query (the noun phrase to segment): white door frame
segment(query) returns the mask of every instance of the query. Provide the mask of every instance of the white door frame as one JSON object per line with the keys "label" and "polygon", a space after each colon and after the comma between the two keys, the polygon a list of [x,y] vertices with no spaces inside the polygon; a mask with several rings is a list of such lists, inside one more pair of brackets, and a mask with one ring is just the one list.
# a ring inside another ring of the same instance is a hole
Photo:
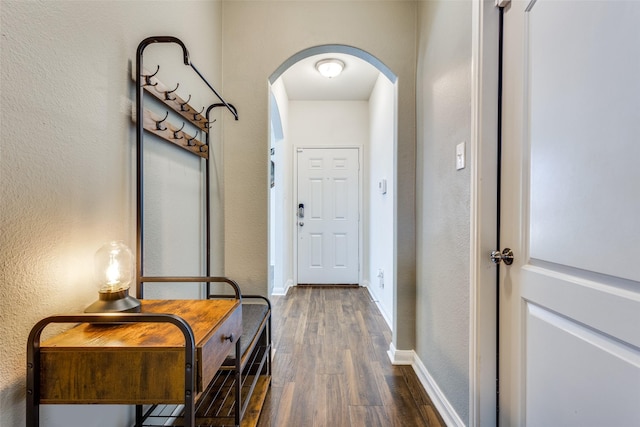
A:
{"label": "white door frame", "polygon": [[290,208],[293,213],[292,220],[290,227],[292,231],[293,247],[293,261],[292,261],[294,281],[294,286],[298,286],[298,236],[297,205],[298,183],[298,173],[297,150],[302,149],[357,149],[359,162],[360,166],[358,172],[358,192],[359,196],[358,205],[359,218],[358,225],[358,231],[359,235],[358,244],[358,284],[362,285],[363,276],[362,259],[364,245],[363,234],[363,188],[363,146],[359,145],[347,145],[343,146],[329,145],[293,145],[293,173],[292,177],[293,185],[293,193],[294,197],[291,198],[291,203]]}
{"label": "white door frame", "polygon": [[494,0],[472,1],[472,59],[471,82],[472,87],[470,156],[472,172],[471,177],[470,271],[469,306],[469,426],[495,426],[497,422],[497,398],[496,394],[497,362],[497,303],[496,268],[489,259],[489,254],[496,242],[497,228],[497,128],[498,84],[498,25],[499,13]]}

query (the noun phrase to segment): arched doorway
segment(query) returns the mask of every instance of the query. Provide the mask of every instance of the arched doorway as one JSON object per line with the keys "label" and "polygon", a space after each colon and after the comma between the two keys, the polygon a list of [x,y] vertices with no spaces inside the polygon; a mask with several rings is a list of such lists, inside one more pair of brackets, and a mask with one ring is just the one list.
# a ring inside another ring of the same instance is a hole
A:
{"label": "arched doorway", "polygon": [[[272,186],[270,192],[269,245],[270,255],[269,293],[274,294],[285,294],[288,288],[298,283],[298,236],[300,228],[296,210],[298,205],[297,160],[298,150],[323,148],[336,149],[350,148],[358,150],[360,167],[359,198],[358,272],[357,283],[367,287],[392,329],[396,302],[396,262],[397,102],[397,76],[379,60],[361,49],[343,45],[322,45],[300,51],[282,63],[269,78],[270,92],[270,157]],[[330,80],[320,76],[315,67],[317,61],[335,57],[345,64],[343,74]]]}

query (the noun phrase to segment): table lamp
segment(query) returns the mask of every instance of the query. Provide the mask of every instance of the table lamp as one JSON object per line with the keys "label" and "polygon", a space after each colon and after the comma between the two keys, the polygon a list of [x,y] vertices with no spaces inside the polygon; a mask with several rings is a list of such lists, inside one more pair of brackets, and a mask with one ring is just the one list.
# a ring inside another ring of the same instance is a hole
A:
{"label": "table lamp", "polygon": [[95,276],[99,285],[99,299],[84,310],[88,313],[123,312],[140,312],[140,301],[129,295],[129,288],[134,276],[134,266],[133,257],[131,251],[123,241],[113,241],[102,246],[96,253],[94,258],[95,268]]}

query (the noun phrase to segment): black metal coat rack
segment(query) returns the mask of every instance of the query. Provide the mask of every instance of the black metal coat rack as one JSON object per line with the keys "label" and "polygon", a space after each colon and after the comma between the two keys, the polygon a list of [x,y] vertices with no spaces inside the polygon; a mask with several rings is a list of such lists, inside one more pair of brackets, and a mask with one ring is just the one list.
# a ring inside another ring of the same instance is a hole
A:
{"label": "black metal coat rack", "polygon": [[[145,131],[149,132],[204,159],[206,164],[205,202],[206,246],[206,277],[211,275],[210,249],[211,245],[210,205],[210,174],[209,151],[210,136],[209,131],[211,126],[210,113],[214,108],[225,106],[238,121],[238,113],[236,108],[226,101],[222,97],[200,72],[189,58],[189,53],[184,43],[176,37],[168,36],[153,36],[145,39],[138,44],[136,59],[136,177],[137,186],[136,193],[136,227],[137,231],[136,242],[136,266],[137,298],[143,298],[144,267],[143,263],[144,243],[143,237],[144,229],[143,225],[144,219],[143,192],[144,188],[143,175],[144,170],[143,153],[143,140]],[[193,70],[220,101],[209,106],[203,117],[204,107],[199,111],[189,104],[191,95],[185,100],[176,94],[179,84],[173,89],[167,87],[155,77],[159,70],[159,66],[154,73],[147,73],[143,66],[143,54],[146,47],[155,43],[174,43],[179,45],[183,52],[183,62]],[[146,92],[185,120],[180,127],[168,122],[169,112],[162,118],[144,108],[144,96]],[[191,135],[184,132],[185,121],[190,123],[198,129],[197,135]],[[205,141],[198,140],[198,134],[204,134]],[[207,281],[207,296],[211,292]]]}

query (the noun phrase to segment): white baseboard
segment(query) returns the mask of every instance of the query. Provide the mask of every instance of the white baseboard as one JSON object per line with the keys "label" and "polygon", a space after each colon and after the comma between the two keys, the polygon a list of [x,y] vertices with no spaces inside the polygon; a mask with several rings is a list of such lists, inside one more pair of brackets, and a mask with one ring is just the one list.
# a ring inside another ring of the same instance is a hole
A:
{"label": "white baseboard", "polygon": [[294,286],[293,280],[291,279],[287,280],[287,281],[285,285],[284,295],[286,295],[287,294],[289,289],[293,286]]}
{"label": "white baseboard", "polygon": [[282,296],[286,295],[289,289],[293,284],[293,282],[290,278],[285,284],[284,287],[274,287],[272,291],[272,295]]}
{"label": "white baseboard", "polygon": [[398,350],[392,342],[389,347],[389,349],[387,353],[393,365],[412,365],[415,357],[415,352],[412,350]]}
{"label": "white baseboard", "polygon": [[461,419],[457,413],[426,368],[415,352],[411,351],[414,354],[412,366],[418,378],[447,426],[460,427],[464,427],[465,423]]}
{"label": "white baseboard", "polygon": [[417,377],[431,399],[438,412],[447,426],[452,427],[465,427],[465,423],[461,420],[459,416],[424,365],[417,355],[414,350],[398,350],[392,342],[387,353],[393,365],[411,365],[416,373]]}
{"label": "white baseboard", "polygon": [[386,312],[384,308],[380,303],[378,298],[372,291],[370,282],[366,281],[363,281],[362,286],[366,288],[369,294],[372,301],[375,302],[378,309],[387,324],[393,333],[393,324],[391,320]]}

